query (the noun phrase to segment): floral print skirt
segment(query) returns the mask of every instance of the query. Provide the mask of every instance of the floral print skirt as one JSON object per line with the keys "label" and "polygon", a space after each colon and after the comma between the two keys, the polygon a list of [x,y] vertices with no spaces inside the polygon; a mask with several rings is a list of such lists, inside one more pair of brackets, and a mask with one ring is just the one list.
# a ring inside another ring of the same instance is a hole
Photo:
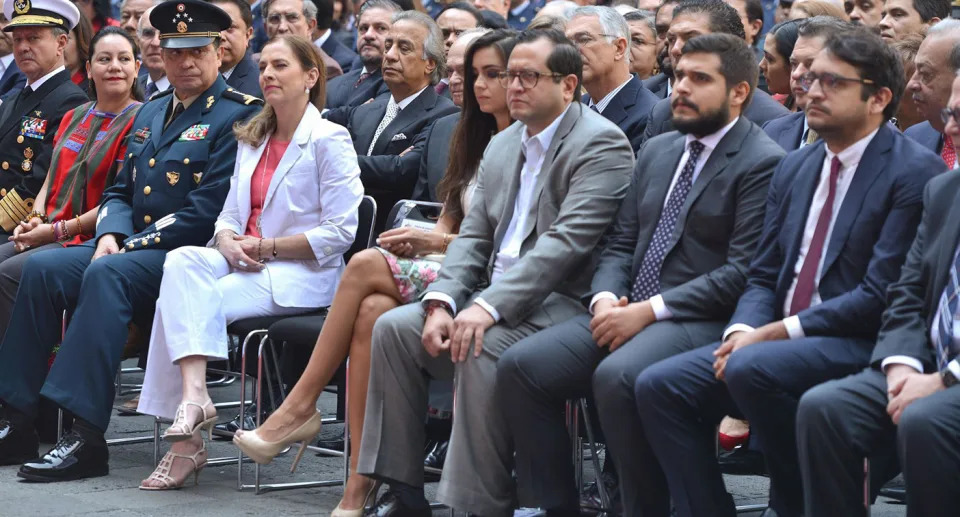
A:
{"label": "floral print skirt", "polygon": [[436,280],[441,266],[441,262],[421,257],[407,258],[399,257],[384,249],[377,247],[376,249],[382,253],[389,266],[403,303],[409,303],[415,301],[426,289],[432,283]]}

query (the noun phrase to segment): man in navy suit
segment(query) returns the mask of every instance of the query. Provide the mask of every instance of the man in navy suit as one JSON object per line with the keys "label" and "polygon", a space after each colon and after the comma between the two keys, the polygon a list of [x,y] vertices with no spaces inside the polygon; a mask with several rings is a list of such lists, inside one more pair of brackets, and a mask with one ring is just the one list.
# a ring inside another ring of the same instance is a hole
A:
{"label": "man in navy suit", "polygon": [[[746,39],[746,34],[739,15],[735,9],[728,4],[709,0],[684,0],[675,7],[668,31],[667,46],[672,62],[678,62],[684,42],[698,35],[712,33],[727,33]],[[762,90],[758,90],[754,94],[750,103],[745,109],[744,116],[761,127],[765,122],[789,114],[788,110]],[[644,141],[663,133],[673,130],[671,106],[669,96],[656,104],[651,111],[644,135]]]}
{"label": "man in navy suit", "polygon": [[954,142],[951,136],[944,134],[945,123],[941,116],[941,112],[947,105],[953,80],[956,76],[954,71],[956,67],[951,65],[951,51],[960,40],[960,21],[949,19],[940,22],[930,28],[915,57],[916,70],[906,86],[918,110],[926,120],[906,129],[905,134],[933,152],[940,154],[949,168],[955,168],[957,164],[957,153]]}
{"label": "man in navy suit", "polygon": [[803,76],[808,71],[814,59],[823,48],[828,38],[837,33],[851,28],[850,24],[829,16],[819,16],[802,21],[798,28],[798,36],[790,60],[793,65],[790,78],[791,92],[800,111],[771,120],[762,125],[765,132],[788,152],[798,149],[815,142],[818,138],[816,132],[809,129],[804,111],[806,104],[806,93],[800,83]]}
{"label": "man in navy suit", "polygon": [[252,14],[248,3],[244,0],[214,0],[213,3],[225,11],[231,18],[231,27],[222,33],[220,46],[224,49],[220,70],[228,86],[242,93],[258,97],[262,96],[259,84],[259,70],[248,52],[249,44],[254,32]]}
{"label": "man in navy suit", "polygon": [[545,0],[511,0],[510,9],[508,12],[507,21],[509,27],[515,30],[523,31],[536,16],[540,10],[545,4]]}
{"label": "man in navy suit", "polygon": [[14,59],[12,39],[8,33],[1,31],[8,24],[8,20],[0,14],[0,71],[0,99],[9,98],[13,97],[23,88],[26,83],[26,76],[21,72]]}
{"label": "man in navy suit", "polygon": [[402,9],[391,0],[367,0],[361,8],[357,17],[357,48],[362,65],[355,67],[348,73],[329,81],[327,85],[326,105],[328,109],[359,106],[388,92],[388,88],[383,79],[381,68],[384,52],[384,41],[392,25],[391,17]]}
{"label": "man in navy suit", "polygon": [[642,86],[641,81],[630,73],[630,32],[626,20],[614,8],[592,6],[575,9],[566,26],[566,35],[579,49],[583,62],[583,76],[582,83],[586,92],[581,101],[620,127],[630,141],[635,153],[640,147],[649,112],[659,99],[651,92]]}
{"label": "man in navy suit", "polygon": [[314,43],[318,47],[338,63],[344,74],[348,73],[352,68],[357,57],[354,51],[344,45],[334,36],[331,28],[333,24],[333,0],[311,0],[317,7],[317,23],[313,31]]}
{"label": "man in navy suit", "polygon": [[660,99],[664,99],[670,96],[670,83],[673,78],[673,70],[667,42],[667,36],[674,9],[681,0],[664,0],[656,9],[655,20],[657,62],[660,72],[642,81],[644,86],[650,90]]}
{"label": "man in navy suit", "polygon": [[920,220],[922,191],[927,181],[945,168],[941,159],[886,124],[897,108],[905,81],[899,55],[868,29],[856,29],[832,36],[804,76],[809,124],[823,140],[787,155],[775,172],[768,191],[765,226],[743,293],[721,341],[665,360],[643,371],[633,386],[645,439],[650,443],[663,470],[679,516],[712,515],[724,517],[736,515],[733,499],[725,490],[715,455],[715,427],[726,414],[746,418],[758,433],[771,480],[770,507],[780,517],[801,517],[803,500],[795,437],[796,410],[801,394],[817,384],[858,372],[868,364],[885,304],[886,288],[897,278]]}

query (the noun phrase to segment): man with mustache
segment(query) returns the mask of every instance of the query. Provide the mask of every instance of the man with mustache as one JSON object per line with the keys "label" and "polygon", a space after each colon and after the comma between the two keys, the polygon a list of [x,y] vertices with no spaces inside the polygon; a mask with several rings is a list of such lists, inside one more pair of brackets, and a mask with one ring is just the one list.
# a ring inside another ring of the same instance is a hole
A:
{"label": "man with mustache", "polygon": [[664,0],[656,10],[655,24],[656,34],[656,50],[659,73],[642,81],[643,85],[661,99],[669,97],[670,93],[670,83],[673,78],[673,69],[666,43],[667,33],[669,29],[670,21],[673,17],[673,10],[680,0]]}
{"label": "man with mustache", "polygon": [[381,70],[384,52],[384,40],[392,25],[391,18],[393,14],[401,11],[400,7],[391,0],[367,0],[362,6],[357,17],[357,50],[363,67],[356,67],[348,73],[330,80],[327,85],[326,107],[329,109],[359,106],[387,92],[387,86],[383,81]]}
{"label": "man with mustache", "polygon": [[807,94],[806,113],[810,127],[818,132],[822,140],[787,155],[774,173],[768,192],[764,228],[742,293],[721,340],[662,361],[641,373],[633,386],[637,409],[644,428],[640,439],[656,445],[654,451],[665,477],[679,516],[735,516],[734,499],[726,492],[715,455],[716,425],[725,414],[747,419],[758,434],[770,477],[770,509],[778,517],[826,514],[804,505],[795,433],[798,401],[805,391],[821,383],[858,372],[868,365],[886,303],[887,287],[897,279],[920,220],[925,182],[945,169],[943,160],[885,123],[896,111],[905,81],[900,56],[868,29],[857,29],[832,35],[801,80]]}
{"label": "man with mustache", "polygon": [[915,58],[916,70],[906,86],[916,107],[926,120],[907,129],[904,134],[941,156],[949,169],[957,167],[957,151],[952,137],[945,133],[945,122],[942,117],[942,111],[950,97],[953,80],[956,76],[950,64],[951,51],[960,41],[960,20],[946,19],[931,27]]}

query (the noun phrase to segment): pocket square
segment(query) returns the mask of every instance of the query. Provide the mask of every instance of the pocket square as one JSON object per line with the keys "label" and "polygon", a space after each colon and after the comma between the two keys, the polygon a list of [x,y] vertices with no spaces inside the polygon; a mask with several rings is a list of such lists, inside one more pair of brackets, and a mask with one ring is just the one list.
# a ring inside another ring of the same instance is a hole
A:
{"label": "pocket square", "polygon": [[391,140],[391,142],[399,141],[408,139],[407,138],[407,137],[404,133],[401,133],[394,135]]}

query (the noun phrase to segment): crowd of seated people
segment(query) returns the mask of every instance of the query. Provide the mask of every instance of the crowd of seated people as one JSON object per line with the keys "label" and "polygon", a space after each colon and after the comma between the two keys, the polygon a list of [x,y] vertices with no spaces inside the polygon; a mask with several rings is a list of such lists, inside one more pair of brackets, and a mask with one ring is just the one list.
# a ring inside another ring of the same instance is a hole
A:
{"label": "crowd of seated people", "polygon": [[[955,138],[960,137],[960,25],[946,0],[795,2],[779,23],[764,28],[763,8],[756,0],[672,0],[581,6],[566,2],[483,0],[470,3],[304,0],[123,1],[119,23],[104,1],[4,0],[0,40],[0,304],[0,463],[30,482],[68,481],[109,475],[108,429],[116,397],[114,378],[137,326],[142,331],[145,380],[135,411],[173,421],[161,436],[171,447],[138,488],[153,491],[179,490],[207,466],[207,442],[219,416],[206,384],[208,364],[230,358],[229,324],[249,318],[328,312],[301,374],[275,381],[291,388],[256,429],[244,414],[223,430],[243,453],[262,465],[301,442],[294,468],[321,428],[318,398],[348,358],[349,475],[333,517],[432,515],[423,487],[428,415],[453,415],[444,442],[430,450],[443,467],[436,496],[441,504],[476,516],[508,516],[521,506],[548,516],[578,516],[583,510],[633,516],[735,516],[717,443],[757,458],[771,481],[767,516],[863,516],[880,486],[902,472],[909,516],[954,516],[960,476],[960,325],[960,219]],[[596,482],[582,498],[563,407],[583,397],[607,459]],[[397,202],[416,199],[442,206],[429,228],[386,217]],[[377,200],[376,245],[344,258],[359,233],[362,196]],[[47,403],[64,410],[69,425],[45,453],[39,435]],[[864,459],[870,462],[871,493],[864,494]]]}

